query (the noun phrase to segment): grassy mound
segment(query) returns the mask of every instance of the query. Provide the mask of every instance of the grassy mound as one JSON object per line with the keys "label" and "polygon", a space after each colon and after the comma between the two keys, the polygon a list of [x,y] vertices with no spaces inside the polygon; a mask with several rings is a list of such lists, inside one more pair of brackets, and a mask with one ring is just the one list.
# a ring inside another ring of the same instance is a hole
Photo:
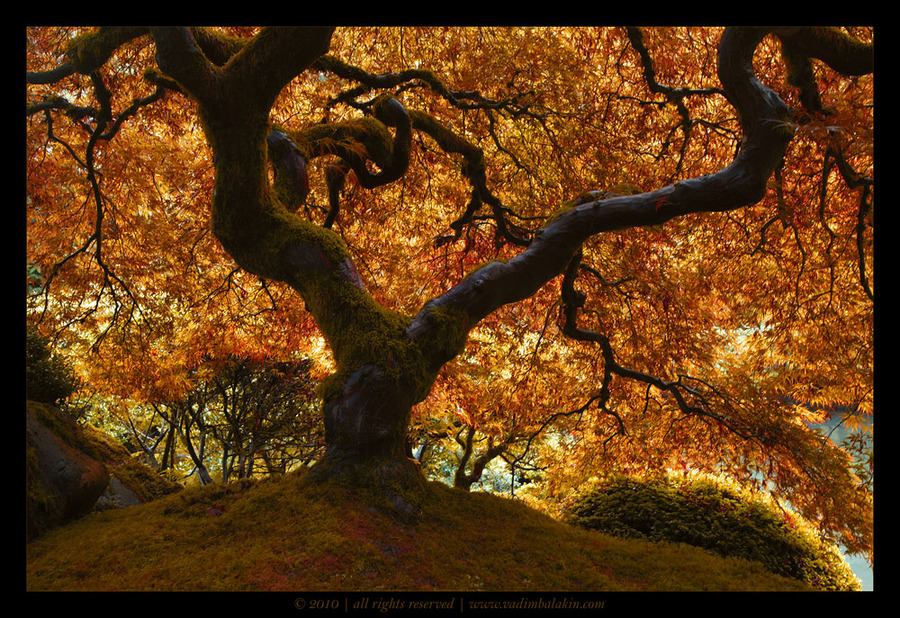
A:
{"label": "grassy mound", "polygon": [[716,557],[695,547],[616,538],[566,525],[512,500],[486,494],[464,492],[429,482],[425,511],[414,521],[403,521],[373,506],[371,501],[344,488],[312,484],[302,476],[289,475],[276,480],[198,487],[137,507],[99,513],[59,529],[27,545],[27,590],[102,591],[284,591],[371,590],[375,591],[490,590],[507,591],[808,590],[802,583],[771,574],[754,562]]}

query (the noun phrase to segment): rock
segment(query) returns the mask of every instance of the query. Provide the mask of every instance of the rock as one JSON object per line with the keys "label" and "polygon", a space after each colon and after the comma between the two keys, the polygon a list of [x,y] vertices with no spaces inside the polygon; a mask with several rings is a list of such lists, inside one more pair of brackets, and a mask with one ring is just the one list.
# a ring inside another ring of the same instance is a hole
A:
{"label": "rock", "polygon": [[[35,415],[29,408],[26,412],[26,455],[29,459],[26,469],[27,500],[26,517],[26,536],[29,540],[50,528],[90,512],[109,483],[110,477],[104,465],[68,444]],[[60,422],[65,423],[65,419],[60,418]]]}
{"label": "rock", "polygon": [[88,425],[80,425],[51,405],[26,401],[26,540],[29,541],[50,529],[86,514],[107,509],[135,506],[179,491],[182,487],[132,457],[128,450],[109,435]]}
{"label": "rock", "polygon": [[123,484],[119,479],[113,476],[103,493],[94,505],[94,510],[100,511],[115,508],[122,508],[140,505],[142,502],[138,496],[130,489]]}

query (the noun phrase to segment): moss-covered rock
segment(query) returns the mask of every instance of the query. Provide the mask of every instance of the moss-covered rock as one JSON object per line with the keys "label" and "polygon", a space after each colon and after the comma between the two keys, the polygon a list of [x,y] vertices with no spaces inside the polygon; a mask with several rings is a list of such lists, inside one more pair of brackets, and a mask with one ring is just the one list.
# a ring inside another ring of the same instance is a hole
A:
{"label": "moss-covered rock", "polygon": [[[31,540],[51,529],[95,510],[113,480],[119,496],[131,495],[140,503],[178,491],[180,486],[165,479],[154,471],[132,459],[126,449],[101,432],[88,427],[83,427],[51,405],[28,401],[26,407],[26,539]],[[107,506],[117,506],[115,496],[111,496]]]}

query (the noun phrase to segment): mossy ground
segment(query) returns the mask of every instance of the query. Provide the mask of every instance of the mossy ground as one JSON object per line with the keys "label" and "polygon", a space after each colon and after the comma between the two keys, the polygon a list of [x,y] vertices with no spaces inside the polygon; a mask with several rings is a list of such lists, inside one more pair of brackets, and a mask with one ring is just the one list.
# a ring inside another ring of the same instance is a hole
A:
{"label": "mossy ground", "polygon": [[619,539],[565,525],[518,502],[483,493],[467,493],[429,482],[423,513],[413,522],[403,522],[342,487],[309,483],[301,476],[289,475],[277,480],[198,487],[137,507],[92,515],[29,543],[26,550],[26,589],[32,591],[507,591],[551,590],[558,591],[792,591],[805,589],[801,583],[770,574],[756,563],[721,558],[688,546]]}

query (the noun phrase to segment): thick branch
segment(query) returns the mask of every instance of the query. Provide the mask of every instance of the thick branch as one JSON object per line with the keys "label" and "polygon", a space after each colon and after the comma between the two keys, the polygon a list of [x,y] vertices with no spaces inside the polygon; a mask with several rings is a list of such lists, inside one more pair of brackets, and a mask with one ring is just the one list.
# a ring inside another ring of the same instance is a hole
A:
{"label": "thick branch", "polygon": [[811,60],[816,57],[844,75],[858,75],[870,73],[874,70],[874,46],[854,40],[836,28],[785,28],[776,31],[782,43],[783,54],[788,70],[788,81],[799,89],[801,102],[804,108],[811,112],[824,112],[821,102]]}
{"label": "thick branch", "polygon": [[[267,170],[268,115],[277,90],[327,48],[330,30],[301,31],[289,28],[263,32],[220,68],[206,61],[186,30],[165,30],[157,35],[161,69],[178,81],[197,101],[208,139],[215,156],[216,181],[212,217],[213,230],[227,252],[248,272],[287,283],[300,293],[333,351],[338,371],[321,386],[328,451],[319,473],[325,477],[352,469],[368,469],[364,463],[374,456],[400,462],[411,406],[425,396],[434,378],[423,366],[418,349],[404,336],[408,319],[379,305],[363,287],[340,236],[290,213],[269,185]],[[400,104],[391,99],[375,109],[386,124],[396,124],[400,151],[408,141],[408,117]],[[397,155],[381,171],[388,176],[401,174],[409,157]],[[299,171],[296,160],[284,169]],[[259,85],[253,82],[254,76],[266,74]],[[274,146],[287,145],[275,135]],[[410,473],[413,483],[420,477]]]}
{"label": "thick branch", "polygon": [[353,372],[380,354],[386,354],[384,340],[403,335],[402,317],[383,309],[364,289],[342,240],[334,233],[290,213],[271,191],[266,170],[269,105],[273,81],[258,89],[247,89],[245,79],[272,70],[284,82],[326,48],[332,32],[325,30],[278,29],[274,34],[261,33],[262,42],[250,42],[221,69],[208,62],[191,39],[190,30],[165,28],[153,33],[158,42],[160,67],[197,98],[208,139],[215,155],[216,182],[213,200],[212,229],[226,250],[244,269],[265,278],[284,281],[299,291],[331,346],[340,369]]}
{"label": "thick branch", "polygon": [[67,51],[67,56],[73,72],[83,74],[89,74],[95,71],[105,64],[117,48],[128,41],[148,33],[148,29],[144,27],[103,27],[93,32],[82,34],[71,41]]}
{"label": "thick branch", "polygon": [[311,65],[314,60],[327,51],[333,29],[323,28],[266,28],[244,45],[236,45],[229,51],[236,51],[221,68],[206,56],[189,28],[162,27],[151,30],[157,49],[157,63],[161,70],[173,78],[205,108],[206,115],[221,117],[220,123],[240,124],[242,113],[251,112],[268,114],[275,97],[288,82]]}
{"label": "thick branch", "polygon": [[381,168],[380,172],[372,174],[365,166],[365,161],[356,156],[347,160],[354,171],[361,186],[368,189],[372,189],[396,181],[404,175],[408,167],[410,150],[411,130],[411,124],[408,112],[400,102],[391,97],[379,97],[374,104],[374,114],[376,119],[387,126],[394,127],[396,131],[395,136],[388,151],[380,159],[375,161]]}
{"label": "thick branch", "polygon": [[160,69],[175,80],[189,93],[203,105],[212,103],[212,92],[219,78],[219,70],[207,60],[197,44],[189,28],[180,28],[167,27],[152,29],[152,35],[157,48],[156,61]]}
{"label": "thick branch", "polygon": [[233,57],[223,69],[235,87],[239,89],[245,88],[254,92],[254,96],[265,102],[267,111],[283,87],[295,77],[304,71],[319,57],[328,51],[333,28],[291,26],[293,27],[272,27],[264,29]]}
{"label": "thick branch", "polygon": [[851,37],[837,27],[810,27],[808,28],[781,28],[775,31],[784,45],[795,53],[811,58],[817,58],[844,75],[862,75],[874,72],[874,46]]}
{"label": "thick branch", "polygon": [[[744,134],[742,147],[734,161],[718,173],[674,184],[652,192],[585,202],[565,212],[537,233],[532,243],[517,256],[505,263],[494,262],[474,272],[443,295],[429,302],[414,319],[408,331],[413,339],[434,337],[434,332],[427,317],[437,308],[450,308],[464,316],[466,326],[471,327],[499,307],[529,297],[547,282],[563,272],[571,257],[588,238],[599,233],[638,226],[657,225],[686,214],[732,210],[754,204],[764,196],[768,179],[780,163],[794,131],[787,108],[778,96],[759,81],[753,73],[752,61],[753,51],[765,34],[765,30],[736,28],[724,31],[719,52],[719,77],[729,99],[739,113]],[[449,359],[433,358],[432,362],[445,362]]]}

